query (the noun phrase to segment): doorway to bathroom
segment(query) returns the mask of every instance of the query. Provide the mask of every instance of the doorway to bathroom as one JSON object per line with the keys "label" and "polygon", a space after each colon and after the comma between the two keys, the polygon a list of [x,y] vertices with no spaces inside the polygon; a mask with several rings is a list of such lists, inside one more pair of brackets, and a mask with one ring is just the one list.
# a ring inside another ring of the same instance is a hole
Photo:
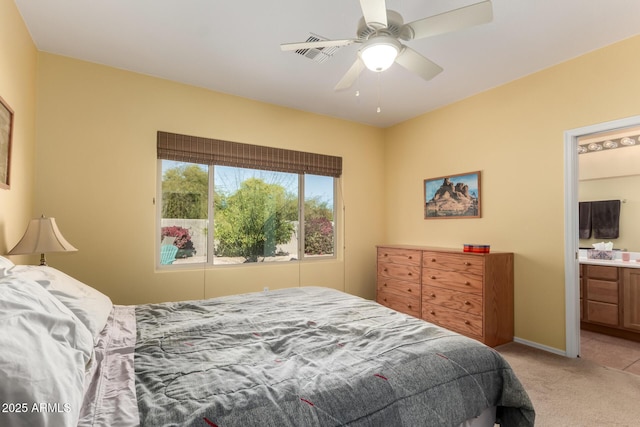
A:
{"label": "doorway to bathroom", "polygon": [[[579,262],[578,258],[580,243],[578,232],[579,228],[578,204],[580,191],[580,173],[579,150],[605,151],[619,147],[614,144],[620,144],[625,135],[635,128],[640,129],[640,115],[629,118],[603,123],[566,131],[564,140],[565,176],[565,293],[566,319],[566,355],[570,357],[577,357],[580,353],[580,285]],[[633,144],[625,140],[625,144],[638,145],[634,150],[640,150],[640,142],[636,139]],[[619,165],[615,165],[616,173],[620,174]],[[630,250],[640,251],[640,248],[626,248]]]}

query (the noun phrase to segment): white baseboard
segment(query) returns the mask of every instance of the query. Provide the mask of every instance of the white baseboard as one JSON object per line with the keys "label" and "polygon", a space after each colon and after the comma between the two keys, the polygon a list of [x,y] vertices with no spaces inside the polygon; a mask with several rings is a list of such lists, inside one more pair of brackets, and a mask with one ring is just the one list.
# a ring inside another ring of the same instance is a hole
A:
{"label": "white baseboard", "polygon": [[566,351],[544,345],[531,341],[516,337],[515,336],[513,341],[521,344],[525,345],[545,351],[563,356],[567,356]]}

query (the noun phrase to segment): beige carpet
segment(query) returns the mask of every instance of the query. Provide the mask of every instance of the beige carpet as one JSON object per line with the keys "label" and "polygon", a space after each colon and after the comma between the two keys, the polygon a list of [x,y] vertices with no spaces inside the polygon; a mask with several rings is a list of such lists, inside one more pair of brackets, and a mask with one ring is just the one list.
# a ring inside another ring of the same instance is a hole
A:
{"label": "beige carpet", "polygon": [[536,427],[593,426],[624,426],[635,427],[640,426],[640,376],[601,366],[587,360],[568,358],[516,343],[510,343],[496,348],[510,364],[528,393],[536,412]]}

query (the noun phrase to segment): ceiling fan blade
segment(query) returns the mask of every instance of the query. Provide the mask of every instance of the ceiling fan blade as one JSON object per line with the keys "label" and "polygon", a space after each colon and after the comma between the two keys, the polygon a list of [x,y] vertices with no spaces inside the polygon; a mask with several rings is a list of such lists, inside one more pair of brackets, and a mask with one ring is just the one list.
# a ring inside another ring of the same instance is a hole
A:
{"label": "ceiling fan blade", "polygon": [[385,0],[360,0],[361,7],[366,24],[371,28],[378,29],[387,27],[387,13]]}
{"label": "ceiling fan blade", "polygon": [[342,40],[324,40],[312,42],[308,42],[286,43],[280,45],[282,51],[293,51],[302,49],[306,49],[332,47],[339,47],[346,46],[352,44],[356,42],[356,40],[350,39],[344,39]]}
{"label": "ceiling fan blade", "polygon": [[352,86],[359,76],[365,67],[364,63],[363,63],[359,57],[358,57],[354,63],[350,68],[345,74],[335,87],[334,90],[338,91],[347,89]]}
{"label": "ceiling fan blade", "polygon": [[404,46],[402,51],[394,61],[406,69],[420,76],[425,80],[430,80],[444,70],[440,66],[426,58],[411,48]]}
{"label": "ceiling fan blade", "polygon": [[409,23],[403,27],[402,38],[405,40],[418,39],[446,33],[490,22],[493,18],[492,5],[490,0],[481,2]]}

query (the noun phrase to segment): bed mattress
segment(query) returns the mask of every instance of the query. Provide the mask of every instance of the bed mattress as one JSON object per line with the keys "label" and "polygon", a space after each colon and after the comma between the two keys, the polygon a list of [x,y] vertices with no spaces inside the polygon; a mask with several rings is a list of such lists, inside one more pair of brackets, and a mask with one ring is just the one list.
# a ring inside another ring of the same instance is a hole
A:
{"label": "bed mattress", "polygon": [[330,289],[309,287],[233,296],[197,301],[115,307],[100,337],[79,426],[117,425],[122,426],[253,426],[458,426],[479,416],[493,424],[493,412],[499,423],[506,426],[533,426],[534,411],[525,391],[507,362],[494,350],[476,341],[418,319],[394,311],[370,301]]}

